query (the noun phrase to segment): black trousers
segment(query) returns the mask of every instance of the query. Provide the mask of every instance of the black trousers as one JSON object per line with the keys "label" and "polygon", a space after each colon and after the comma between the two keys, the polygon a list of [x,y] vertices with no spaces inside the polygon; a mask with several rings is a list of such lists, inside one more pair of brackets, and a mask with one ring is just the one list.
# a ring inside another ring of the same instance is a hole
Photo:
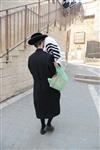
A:
{"label": "black trousers", "polygon": [[[45,119],[40,119],[41,121],[41,128],[44,128],[46,126],[45,121]],[[51,122],[53,118],[49,118],[47,122],[47,125],[50,126],[51,124]]]}

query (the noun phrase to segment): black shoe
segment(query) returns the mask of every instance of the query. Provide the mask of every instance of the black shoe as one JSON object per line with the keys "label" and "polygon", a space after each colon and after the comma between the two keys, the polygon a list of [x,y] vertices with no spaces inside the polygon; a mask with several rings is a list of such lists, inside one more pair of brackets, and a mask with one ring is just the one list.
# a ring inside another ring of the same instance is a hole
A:
{"label": "black shoe", "polygon": [[45,134],[47,130],[46,131],[46,126],[45,128],[41,128],[40,133],[40,134],[44,135]]}
{"label": "black shoe", "polygon": [[46,131],[53,132],[54,131],[54,127],[51,125],[47,126],[49,125],[46,126]]}

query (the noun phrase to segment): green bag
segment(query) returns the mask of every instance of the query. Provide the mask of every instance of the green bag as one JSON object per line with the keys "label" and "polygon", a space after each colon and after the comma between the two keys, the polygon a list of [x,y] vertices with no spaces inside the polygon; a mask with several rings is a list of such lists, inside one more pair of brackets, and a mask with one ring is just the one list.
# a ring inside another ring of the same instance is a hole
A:
{"label": "green bag", "polygon": [[64,88],[68,80],[68,76],[67,75],[62,67],[56,67],[56,73],[58,73],[51,78],[48,78],[48,80],[50,87],[51,87],[57,90],[62,91]]}

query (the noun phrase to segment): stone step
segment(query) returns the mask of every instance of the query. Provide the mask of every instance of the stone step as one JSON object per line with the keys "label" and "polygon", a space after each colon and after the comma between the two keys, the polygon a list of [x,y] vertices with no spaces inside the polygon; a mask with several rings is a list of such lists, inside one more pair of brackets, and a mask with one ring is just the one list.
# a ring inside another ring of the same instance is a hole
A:
{"label": "stone step", "polygon": [[13,57],[9,56],[9,60],[7,62],[6,56],[7,58],[6,54],[5,57],[1,58],[0,59],[0,70],[4,69],[4,67],[5,67],[7,63],[11,63],[12,62],[12,58]]}
{"label": "stone step", "polygon": [[13,50],[13,51],[9,53],[9,56],[14,57],[18,57],[20,55],[18,50],[17,49]]}
{"label": "stone step", "polygon": [[75,76],[74,74],[74,79],[77,81],[83,81],[81,82],[91,83],[100,84],[100,76],[90,75],[80,74],[76,74]]}

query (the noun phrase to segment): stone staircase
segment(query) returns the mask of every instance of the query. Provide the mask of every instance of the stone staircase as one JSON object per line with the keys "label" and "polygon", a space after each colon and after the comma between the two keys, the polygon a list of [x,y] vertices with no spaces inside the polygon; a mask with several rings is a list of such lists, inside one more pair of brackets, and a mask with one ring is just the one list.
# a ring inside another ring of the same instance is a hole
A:
{"label": "stone staircase", "polygon": [[[33,81],[27,66],[28,62],[28,58],[30,54],[31,54],[35,51],[34,47],[29,46],[27,45],[26,49],[24,49],[24,45],[22,44],[13,51],[10,52],[9,59],[8,63],[6,63],[6,56],[2,58],[0,58],[0,86],[1,84],[0,93],[0,102],[18,94],[25,91],[30,88],[32,87]],[[62,50],[65,50],[65,43],[64,45],[66,38],[66,34],[65,30],[60,31],[59,29],[59,25],[55,26],[57,27],[51,26],[50,29],[49,35],[55,38],[61,47]]]}
{"label": "stone staircase", "polygon": [[4,100],[10,97],[15,95],[24,90],[32,85],[32,81],[27,67],[27,60],[29,59],[27,59],[30,54],[33,51],[32,48],[27,47],[24,51],[21,46],[19,47],[15,50],[16,51],[10,53],[9,58],[9,60],[7,64],[6,61],[6,57],[2,58],[0,65],[0,83],[1,87],[0,96],[0,101]]}

